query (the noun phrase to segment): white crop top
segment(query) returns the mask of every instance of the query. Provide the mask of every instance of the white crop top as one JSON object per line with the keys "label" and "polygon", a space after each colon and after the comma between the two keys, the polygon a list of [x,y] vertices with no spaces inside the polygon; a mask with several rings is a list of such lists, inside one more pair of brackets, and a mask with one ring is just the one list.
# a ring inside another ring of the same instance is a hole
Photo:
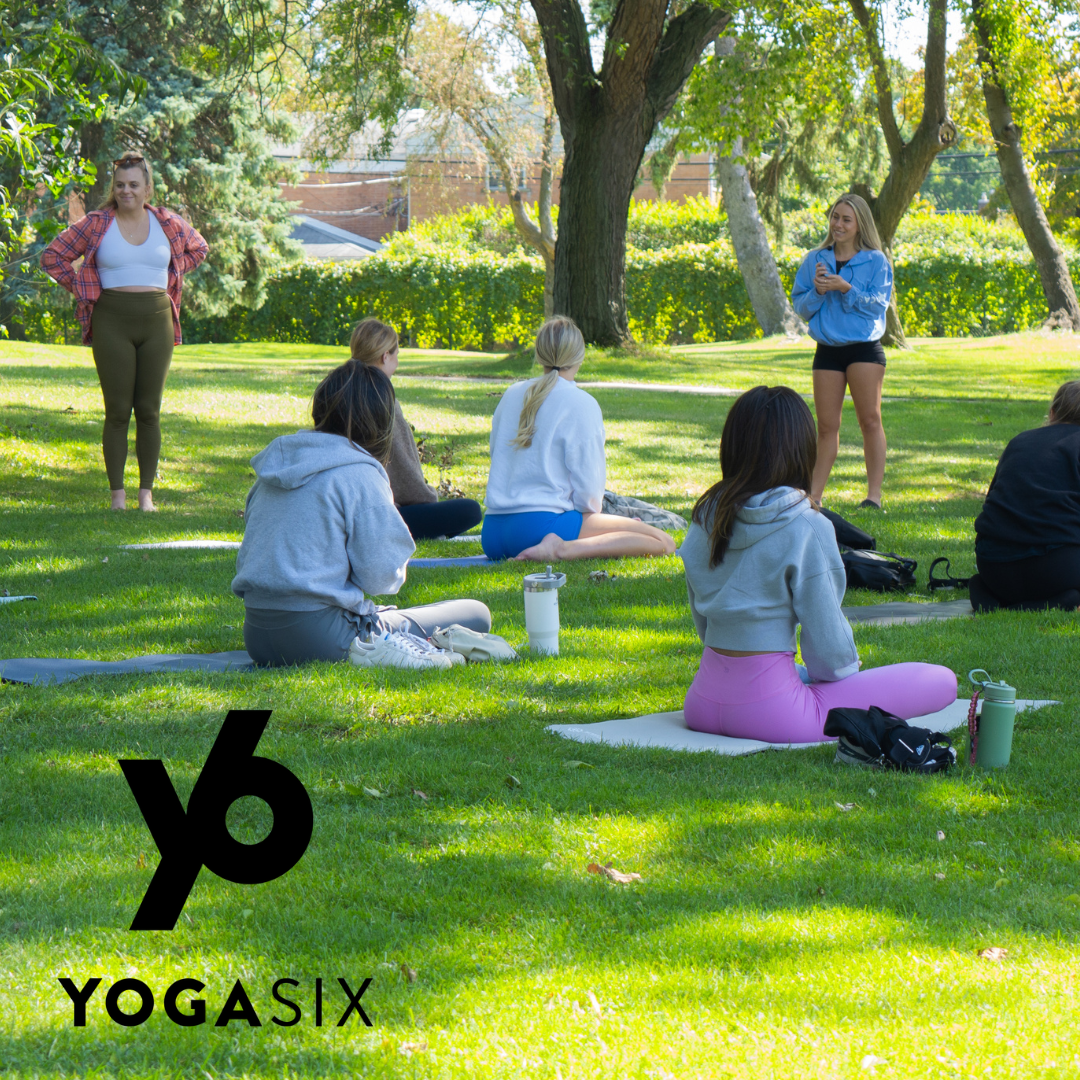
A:
{"label": "white crop top", "polygon": [[156,216],[148,211],[150,225],[148,239],[140,245],[129,244],[121,234],[115,216],[97,249],[96,262],[102,288],[106,289],[127,286],[139,286],[166,289],[168,282],[168,269],[171,258],[171,247]]}

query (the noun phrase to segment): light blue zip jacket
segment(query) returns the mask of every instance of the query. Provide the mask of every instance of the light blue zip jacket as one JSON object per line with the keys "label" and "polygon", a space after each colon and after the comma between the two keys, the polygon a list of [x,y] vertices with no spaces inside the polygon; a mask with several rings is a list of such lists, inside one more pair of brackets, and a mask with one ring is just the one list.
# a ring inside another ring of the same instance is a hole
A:
{"label": "light blue zip jacket", "polygon": [[684,563],[691,611],[699,636],[706,647],[755,652],[795,652],[795,627],[801,624],[801,652],[812,681],[836,681],[858,672],[859,661],[850,626],[841,609],[847,581],[832,524],[812,507],[805,493],[790,487],[777,487],[751,497],[737,513],[727,552],[718,566],[709,566],[711,517],[706,510],[706,521],[691,523],[679,553]]}
{"label": "light blue zip jacket", "polygon": [[859,250],[840,271],[840,276],[853,286],[848,292],[830,291],[820,296],[814,286],[816,263],[823,262],[831,273],[836,273],[836,262],[832,247],[809,252],[797,272],[791,298],[795,312],[808,323],[810,336],[817,342],[831,346],[880,340],[885,331],[887,310],[892,292],[893,276],[890,264],[883,252],[873,249]]}

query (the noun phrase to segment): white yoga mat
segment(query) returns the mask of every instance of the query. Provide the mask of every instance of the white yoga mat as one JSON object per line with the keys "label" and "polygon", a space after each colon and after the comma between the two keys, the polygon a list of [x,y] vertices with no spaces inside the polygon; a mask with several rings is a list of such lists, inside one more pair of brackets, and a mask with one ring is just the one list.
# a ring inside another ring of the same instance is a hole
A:
{"label": "white yoga mat", "polygon": [[[808,744],[772,743],[756,740],[735,738],[692,731],[686,727],[682,710],[583,725],[551,725],[546,730],[569,740],[581,743],[658,748],[694,752],[708,751],[729,756],[740,756],[768,750],[800,749],[835,742],[831,740]],[[910,719],[911,725],[947,733],[966,724],[970,699],[960,698],[942,711]],[[1017,712],[1059,703],[1051,700],[1024,699],[1016,702]]]}
{"label": "white yoga mat", "polygon": [[242,542],[236,541],[205,539],[196,539],[120,545],[122,550],[190,549],[216,549],[239,550]]}

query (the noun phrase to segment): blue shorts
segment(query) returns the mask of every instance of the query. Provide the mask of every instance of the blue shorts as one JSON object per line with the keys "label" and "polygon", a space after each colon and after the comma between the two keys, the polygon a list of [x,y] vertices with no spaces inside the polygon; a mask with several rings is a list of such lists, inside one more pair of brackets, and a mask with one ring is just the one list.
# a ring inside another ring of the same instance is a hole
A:
{"label": "blue shorts", "polygon": [[549,533],[554,533],[564,540],[573,540],[579,538],[584,516],[578,511],[568,511],[563,513],[545,512],[529,512],[506,514],[484,514],[481,537],[483,551],[490,559],[497,561],[515,557],[522,551],[538,543]]}

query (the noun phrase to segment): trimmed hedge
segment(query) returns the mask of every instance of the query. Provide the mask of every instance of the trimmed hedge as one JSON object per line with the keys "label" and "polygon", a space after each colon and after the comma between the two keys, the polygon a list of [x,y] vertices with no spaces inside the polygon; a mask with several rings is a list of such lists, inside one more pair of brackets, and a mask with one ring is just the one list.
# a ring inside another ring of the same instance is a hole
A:
{"label": "trimmed hedge", "polygon": [[[414,346],[481,350],[528,340],[543,317],[543,266],[538,256],[424,248],[345,263],[309,261],[281,269],[269,282],[266,305],[256,311],[237,309],[221,320],[184,320],[186,342],[280,341],[346,345],[352,324],[370,314],[395,325]],[[1045,315],[1045,302],[1035,267],[1025,251],[988,251],[943,244],[928,252],[924,246],[899,245],[896,254],[896,282],[904,327],[911,336],[979,336],[1019,331],[1038,324]],[[664,249],[628,251],[626,285],[630,325],[636,339],[651,343],[683,343],[752,338],[761,335],[729,242],[721,240],[706,244],[688,243]],[[788,248],[777,257],[781,277],[789,290],[804,251]],[[1074,281],[1080,273],[1080,256],[1069,258]]]}

